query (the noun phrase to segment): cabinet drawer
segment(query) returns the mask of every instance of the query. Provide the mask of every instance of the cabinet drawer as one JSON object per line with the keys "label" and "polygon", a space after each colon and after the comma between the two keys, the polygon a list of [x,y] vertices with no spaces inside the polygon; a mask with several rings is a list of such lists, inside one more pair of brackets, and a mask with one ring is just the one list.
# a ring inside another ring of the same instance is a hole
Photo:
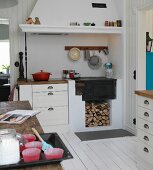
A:
{"label": "cabinet drawer", "polygon": [[138,98],[138,105],[148,109],[153,110],[153,99],[148,98],[140,96]]}
{"label": "cabinet drawer", "polygon": [[33,85],[32,88],[33,88],[33,92],[40,92],[45,91],[43,92],[48,91],[67,91],[67,84],[43,84],[41,85]]}
{"label": "cabinet drawer", "polygon": [[138,128],[143,130],[143,131],[151,134],[152,136],[153,134],[153,123],[151,123],[147,121],[140,118],[138,118]]}
{"label": "cabinet drawer", "polygon": [[33,93],[33,107],[44,107],[59,106],[63,106],[68,105],[68,96],[67,92],[63,92],[65,91],[61,92],[45,92],[37,93]]}
{"label": "cabinet drawer", "polygon": [[145,144],[142,142],[138,140],[137,152],[140,157],[150,163],[153,164],[153,148],[149,146],[146,144]]}
{"label": "cabinet drawer", "polygon": [[151,146],[152,148],[153,146],[153,136],[139,129],[138,128],[137,133],[138,139],[147,144]]}
{"label": "cabinet drawer", "polygon": [[139,115],[137,116],[143,119],[148,121],[153,122],[153,111],[150,110],[142,107],[138,107],[137,114]]}
{"label": "cabinet drawer", "polygon": [[37,114],[37,117],[41,125],[44,126],[56,125],[61,124],[68,124],[68,107],[66,106],[62,107],[58,107],[42,108],[34,108],[41,111],[41,113]]}

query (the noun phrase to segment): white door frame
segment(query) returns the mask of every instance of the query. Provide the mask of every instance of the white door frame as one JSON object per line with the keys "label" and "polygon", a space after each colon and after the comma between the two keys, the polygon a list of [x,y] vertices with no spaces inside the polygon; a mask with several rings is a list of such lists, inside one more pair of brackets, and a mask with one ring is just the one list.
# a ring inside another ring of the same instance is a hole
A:
{"label": "white door frame", "polygon": [[136,65],[137,71],[136,88],[138,90],[145,90],[146,88],[146,11],[150,9],[153,9],[153,2],[150,2],[150,3],[144,6],[139,9],[137,9],[137,25],[136,29],[137,35],[136,34],[137,43],[136,48],[137,46],[136,53]]}

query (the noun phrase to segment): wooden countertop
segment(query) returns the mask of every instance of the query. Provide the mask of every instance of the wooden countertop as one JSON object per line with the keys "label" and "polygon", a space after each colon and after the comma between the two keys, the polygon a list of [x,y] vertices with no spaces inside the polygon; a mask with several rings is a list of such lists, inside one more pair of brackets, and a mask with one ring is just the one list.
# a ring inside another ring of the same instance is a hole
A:
{"label": "wooden countertop", "polygon": [[[37,129],[39,133],[43,133],[43,130],[39,122],[36,117],[37,116],[33,116],[33,117],[28,119],[23,123],[19,125],[9,124],[0,124],[0,129],[9,128],[17,129],[15,130],[19,133],[33,133],[31,129],[33,127]],[[27,101],[18,101],[14,102],[0,102],[0,113],[5,113],[9,111],[11,111],[17,109],[27,110],[31,110],[31,107],[29,102]],[[63,170],[60,164],[53,164],[51,165],[38,166],[34,167],[22,168],[19,170]]]}
{"label": "wooden countertop", "polygon": [[136,90],[135,93],[136,94],[140,96],[141,96],[153,99],[153,90]]}
{"label": "wooden countertop", "polygon": [[68,83],[68,80],[64,79],[51,79],[53,80],[45,81],[39,81],[27,80],[27,83],[24,79],[24,81],[17,81],[17,84],[20,85],[31,85],[44,84],[61,84]]}

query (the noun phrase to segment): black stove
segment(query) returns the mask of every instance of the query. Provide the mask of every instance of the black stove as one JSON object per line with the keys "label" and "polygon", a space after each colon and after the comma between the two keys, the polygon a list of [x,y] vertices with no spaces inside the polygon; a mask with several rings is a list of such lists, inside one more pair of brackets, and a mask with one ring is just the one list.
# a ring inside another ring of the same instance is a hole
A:
{"label": "black stove", "polygon": [[116,79],[111,78],[111,79],[104,77],[82,77],[76,80],[75,79],[76,85],[76,95],[82,95],[82,100],[85,101],[100,101],[108,99],[115,99],[116,97]]}

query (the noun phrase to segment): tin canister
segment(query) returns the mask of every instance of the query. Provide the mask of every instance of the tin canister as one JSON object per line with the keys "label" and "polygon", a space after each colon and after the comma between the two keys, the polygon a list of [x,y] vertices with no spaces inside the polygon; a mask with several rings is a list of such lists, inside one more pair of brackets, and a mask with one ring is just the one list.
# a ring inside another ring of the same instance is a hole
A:
{"label": "tin canister", "polygon": [[105,63],[104,67],[105,65],[105,69],[112,69],[112,63],[108,62],[106,63]]}
{"label": "tin canister", "polygon": [[113,76],[112,63],[108,62],[109,63],[105,63],[104,68],[105,66],[105,77],[108,78],[112,78]]}

